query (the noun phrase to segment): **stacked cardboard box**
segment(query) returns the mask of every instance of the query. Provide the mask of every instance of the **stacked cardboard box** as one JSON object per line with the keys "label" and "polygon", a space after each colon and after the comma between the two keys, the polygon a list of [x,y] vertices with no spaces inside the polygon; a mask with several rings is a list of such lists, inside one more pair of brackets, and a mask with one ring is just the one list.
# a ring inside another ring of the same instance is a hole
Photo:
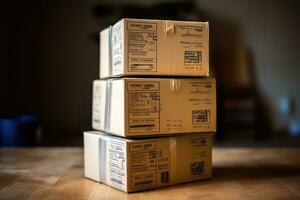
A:
{"label": "stacked cardboard box", "polygon": [[93,84],[93,103],[92,126],[96,131],[84,132],[85,176],[96,181],[101,182],[126,192],[131,192],[186,182],[210,178],[212,174],[212,136],[216,129],[216,83],[214,78],[209,77],[209,43],[208,22],[198,22],[157,20],[123,19],[112,26],[100,32],[100,80],[95,80]]}

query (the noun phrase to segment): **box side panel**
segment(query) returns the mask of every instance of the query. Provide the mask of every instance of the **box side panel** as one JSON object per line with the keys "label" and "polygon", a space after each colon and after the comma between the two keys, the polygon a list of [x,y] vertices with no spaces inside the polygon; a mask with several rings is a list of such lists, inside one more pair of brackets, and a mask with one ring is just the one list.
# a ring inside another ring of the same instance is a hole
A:
{"label": "box side panel", "polygon": [[99,145],[100,139],[97,135],[86,132],[84,132],[84,173],[85,177],[89,178],[96,181],[100,182],[100,164]]}
{"label": "box side panel", "polygon": [[200,132],[215,132],[216,128],[216,86],[215,79],[211,78],[201,79],[177,79],[133,78],[125,78],[125,118],[124,122],[126,136],[134,136],[183,133]]}
{"label": "box side panel", "polygon": [[110,28],[106,28],[106,29],[100,32],[100,49],[99,47],[100,60],[99,64],[100,64],[99,68],[100,78],[106,78],[110,76],[110,73],[109,73],[111,66],[111,54],[110,43],[111,39],[110,34]]}
{"label": "box side panel", "polygon": [[124,80],[120,79],[121,80],[110,80],[111,87],[110,90],[110,101],[108,106],[109,106],[110,113],[109,122],[109,132],[111,132],[117,135],[124,136],[124,122],[125,124],[124,114],[125,110],[124,109],[124,103],[125,99],[124,92]]}
{"label": "box side panel", "polygon": [[125,51],[124,55],[125,75],[133,76],[134,75],[151,75],[184,76],[209,76],[209,41],[208,22],[194,22],[155,20],[129,19],[124,19],[124,39],[125,43],[124,45]]}

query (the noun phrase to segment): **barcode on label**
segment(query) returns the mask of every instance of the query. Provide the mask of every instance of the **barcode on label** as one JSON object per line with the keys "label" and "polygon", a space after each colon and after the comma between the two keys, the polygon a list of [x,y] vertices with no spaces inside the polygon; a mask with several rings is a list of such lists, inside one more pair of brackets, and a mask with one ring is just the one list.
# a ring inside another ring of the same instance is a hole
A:
{"label": "barcode on label", "polygon": [[203,175],[204,171],[204,161],[198,161],[200,162],[191,163],[190,167],[191,171],[191,175],[194,176],[199,175]]}
{"label": "barcode on label", "polygon": [[193,110],[192,113],[192,123],[193,125],[197,125],[203,123],[209,123],[210,115],[210,110]]}
{"label": "barcode on label", "polygon": [[197,64],[201,64],[202,62],[202,52],[200,51],[185,51],[184,54],[184,64],[186,65]]}
{"label": "barcode on label", "polygon": [[164,171],[166,172],[161,172],[161,183],[164,184],[168,184],[169,182],[169,171]]}

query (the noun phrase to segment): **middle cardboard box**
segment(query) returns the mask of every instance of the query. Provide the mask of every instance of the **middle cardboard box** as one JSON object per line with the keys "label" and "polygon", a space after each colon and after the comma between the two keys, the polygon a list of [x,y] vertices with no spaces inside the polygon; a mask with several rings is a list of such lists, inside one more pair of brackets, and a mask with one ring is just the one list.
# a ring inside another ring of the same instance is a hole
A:
{"label": "middle cardboard box", "polygon": [[104,131],[111,134],[126,137],[167,135],[182,133],[216,132],[216,83],[214,78],[154,78],[123,78],[119,79],[95,80],[93,84],[93,101],[92,126],[94,129]]}

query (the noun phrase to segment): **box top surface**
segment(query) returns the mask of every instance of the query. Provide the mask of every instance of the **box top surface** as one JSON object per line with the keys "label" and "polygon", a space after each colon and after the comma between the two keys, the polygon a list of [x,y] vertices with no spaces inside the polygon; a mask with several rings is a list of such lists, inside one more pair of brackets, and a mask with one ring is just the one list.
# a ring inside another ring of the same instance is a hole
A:
{"label": "box top surface", "polygon": [[194,80],[192,81],[199,80],[206,81],[210,80],[215,81],[215,78],[213,77],[175,77],[177,78],[171,77],[157,77],[153,76],[151,77],[147,76],[149,77],[130,77],[118,78],[100,79],[94,80],[94,82],[101,81],[109,81],[126,80],[143,80],[147,81],[148,80],[170,80],[168,81],[177,80]]}
{"label": "box top surface", "polygon": [[124,138],[122,137],[109,134],[102,131],[84,131],[84,134],[90,134],[96,136],[98,136],[104,139],[108,139],[111,138],[121,140],[127,142],[135,142],[148,141],[156,139],[170,138],[175,137],[185,136],[198,135],[198,136],[201,135],[206,136],[214,134],[213,132],[209,132],[193,133],[186,133],[182,135],[175,135],[177,136],[171,135],[172,136],[168,135],[152,136],[147,137],[131,138]]}
{"label": "box top surface", "polygon": [[119,20],[115,23],[117,23],[121,21],[147,21],[160,22],[164,21],[165,22],[183,23],[195,23],[199,24],[199,23],[207,25],[210,23],[207,21],[203,22],[199,21],[191,21],[179,20],[163,19],[146,19],[130,18],[123,18]]}

